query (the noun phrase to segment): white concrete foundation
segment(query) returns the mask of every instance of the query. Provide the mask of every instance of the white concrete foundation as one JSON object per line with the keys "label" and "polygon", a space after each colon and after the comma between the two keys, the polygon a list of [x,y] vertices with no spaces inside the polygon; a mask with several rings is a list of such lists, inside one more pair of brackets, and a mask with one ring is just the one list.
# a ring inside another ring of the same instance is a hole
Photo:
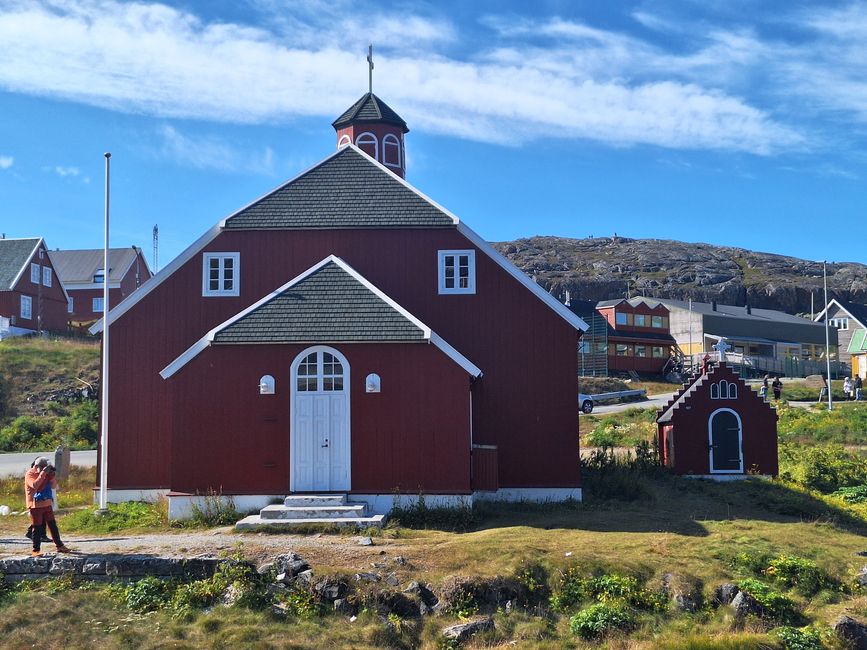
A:
{"label": "white concrete foundation", "polygon": [[571,487],[559,488],[501,488],[494,492],[474,492],[474,498],[481,501],[528,502],[540,503],[553,502],[560,502],[569,500],[582,501],[582,488],[575,488]]}
{"label": "white concrete foundation", "polygon": [[719,482],[742,481],[740,480],[755,479],[770,480],[774,477],[768,475],[748,474],[716,474],[698,475],[687,474],[681,475],[683,478],[713,480]]}

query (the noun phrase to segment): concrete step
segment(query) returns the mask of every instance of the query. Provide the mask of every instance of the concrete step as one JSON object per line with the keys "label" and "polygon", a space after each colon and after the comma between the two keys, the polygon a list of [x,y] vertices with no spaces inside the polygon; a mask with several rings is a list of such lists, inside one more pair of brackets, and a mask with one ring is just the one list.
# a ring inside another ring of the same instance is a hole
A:
{"label": "concrete step", "polygon": [[346,504],[347,500],[346,494],[332,495],[299,494],[286,496],[284,500],[284,505],[288,507],[303,506],[337,506]]}
{"label": "concrete step", "polygon": [[359,528],[370,527],[381,527],[384,522],[385,516],[380,514],[366,517],[318,518],[288,518],[272,519],[264,518],[260,515],[250,515],[236,523],[235,529],[240,531],[247,530],[253,530],[270,529],[274,530],[287,529],[300,525],[319,524],[333,525],[341,527],[348,526],[354,526]]}
{"label": "concrete step", "polygon": [[267,506],[259,512],[263,519],[308,519],[312,518],[325,519],[338,519],[364,517],[366,513],[366,503],[347,503],[343,505],[293,506],[289,507],[277,504]]}

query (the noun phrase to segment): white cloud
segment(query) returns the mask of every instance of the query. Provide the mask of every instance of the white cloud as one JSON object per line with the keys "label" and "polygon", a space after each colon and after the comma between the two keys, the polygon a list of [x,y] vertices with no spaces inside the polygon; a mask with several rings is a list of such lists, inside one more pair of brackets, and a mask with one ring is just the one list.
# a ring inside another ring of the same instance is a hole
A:
{"label": "white cloud", "polygon": [[[456,28],[446,20],[403,12],[399,19],[383,14],[347,19],[349,3],[324,3],[287,7],[272,0],[260,0],[254,5],[271,18],[269,29],[233,23],[206,22],[191,13],[159,4],[130,4],[107,0],[59,0],[25,5],[9,1],[0,15],[0,42],[5,43],[0,63],[0,88],[169,118],[189,118],[238,123],[280,122],[299,116],[336,116],[366,89],[365,44],[371,39],[377,44],[375,87],[414,128],[483,141],[518,144],[537,138],[591,139],[618,145],[650,144],[673,148],[734,150],[765,154],[803,145],[804,137],[795,129],[725,88],[725,73],[755,61],[755,40],[748,35],[719,33],[692,54],[676,56],[633,37],[559,19],[542,22],[490,19],[486,22],[505,43],[490,50],[484,40],[469,44],[476,49],[461,60],[446,57],[438,50],[457,39]],[[180,134],[162,131],[163,146],[189,164],[221,169],[237,168],[237,154],[215,140],[198,143],[213,155],[207,156],[179,144]],[[551,47],[530,46],[532,39],[550,38]],[[721,82],[707,87],[704,76]]]}
{"label": "white cloud", "polygon": [[79,176],[80,172],[79,168],[70,166],[71,167],[57,166],[54,169],[55,173],[62,177],[75,177]]}
{"label": "white cloud", "polygon": [[157,130],[160,141],[159,148],[154,153],[162,158],[173,161],[177,164],[202,169],[230,172],[240,171],[245,172],[271,174],[274,170],[274,152],[267,146],[263,152],[256,154],[247,153],[214,136],[196,137],[183,134],[171,125],[163,125]]}
{"label": "white cloud", "polygon": [[0,170],[8,169],[12,167],[14,163],[14,157],[10,156],[0,155]]}

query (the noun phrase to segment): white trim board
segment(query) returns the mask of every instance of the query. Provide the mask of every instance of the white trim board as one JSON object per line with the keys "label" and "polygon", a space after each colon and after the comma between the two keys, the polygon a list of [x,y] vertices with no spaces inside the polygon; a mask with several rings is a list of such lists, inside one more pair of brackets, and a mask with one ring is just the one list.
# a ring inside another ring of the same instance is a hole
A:
{"label": "white trim board", "polygon": [[[342,259],[332,254],[317,263],[253,304],[212,329],[158,373],[164,379],[170,378],[196,356],[213,343],[216,334],[291,288],[329,263],[335,263],[383,301],[415,325],[422,331],[424,339],[435,345],[473,377],[480,377],[483,371],[435,333],[426,325],[374,285]],[[331,344],[342,343],[338,341],[330,341]]]}

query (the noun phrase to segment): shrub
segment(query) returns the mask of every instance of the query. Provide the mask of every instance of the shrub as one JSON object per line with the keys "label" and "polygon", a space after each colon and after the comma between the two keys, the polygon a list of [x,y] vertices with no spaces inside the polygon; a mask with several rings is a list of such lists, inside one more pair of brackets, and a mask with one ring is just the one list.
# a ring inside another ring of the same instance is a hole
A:
{"label": "shrub", "polygon": [[550,590],[548,584],[548,572],[545,566],[539,563],[529,563],[524,560],[515,572],[515,579],[525,592],[522,596],[522,605],[527,606],[537,605],[549,599],[550,595]]}
{"label": "shrub", "polygon": [[634,613],[623,603],[611,602],[613,603],[597,603],[581,611],[570,619],[570,629],[572,633],[588,640],[596,639],[614,631],[628,631],[634,628],[636,622]]}
{"label": "shrub", "polygon": [[233,499],[229,497],[224,498],[221,492],[210,490],[204,495],[201,505],[195,502],[191,505],[192,515],[189,520],[176,522],[178,526],[193,526],[210,527],[234,525],[243,515],[237,512]]}
{"label": "shrub", "polygon": [[57,441],[68,446],[72,449],[90,449],[95,448],[98,436],[98,422],[99,406],[97,401],[86,401],[72,407],[70,414],[60,418],[54,423],[53,433]]}
{"label": "shrub", "polygon": [[564,571],[560,572],[559,576],[550,599],[550,603],[554,609],[563,612],[568,611],[576,607],[587,598],[585,586],[585,579],[580,573],[577,566],[571,566]]}
{"label": "shrub", "polygon": [[634,577],[617,574],[605,574],[588,580],[585,584],[585,589],[588,595],[602,602],[621,601],[639,609],[656,610],[664,609],[665,602],[661,595],[653,594],[640,587],[638,579]]}
{"label": "shrub", "polygon": [[779,583],[789,588],[795,588],[806,596],[810,596],[827,587],[832,586],[832,582],[829,576],[823,571],[811,560],[792,556],[781,555],[771,561],[764,573]]}
{"label": "shrub", "polygon": [[476,515],[472,507],[465,504],[454,507],[428,507],[424,494],[420,494],[415,502],[404,506],[400,504],[400,495],[395,495],[394,505],[387,518],[404,527],[414,529],[430,529],[463,532],[469,530],[476,522]]}
{"label": "shrub", "polygon": [[154,577],[146,577],[122,588],[119,595],[126,606],[131,610],[137,613],[144,613],[163,609],[171,602],[174,585],[169,581]]}
{"label": "shrub", "polygon": [[52,429],[54,418],[48,418],[29,416],[18,416],[9,425],[0,429],[0,451],[24,451],[46,449],[52,448],[56,442],[52,434]]}
{"label": "shrub", "polygon": [[867,502],[867,485],[860,485],[856,486],[840,488],[833,492],[832,496],[840,498],[848,503],[853,504],[863,503]]}
{"label": "shrub", "polygon": [[805,447],[785,444],[780,446],[781,477],[815,490],[828,494],[845,487],[852,487],[867,484],[867,459],[857,453],[850,452],[838,445],[828,445]]}
{"label": "shrub", "polygon": [[771,560],[771,556],[766,553],[752,553],[745,551],[735,555],[731,562],[732,568],[741,570],[750,574],[759,575],[764,572]]}
{"label": "shrub", "polygon": [[785,650],[821,650],[825,647],[822,642],[820,631],[808,627],[802,628],[786,627],[775,628],[772,633],[780,642]]}
{"label": "shrub", "polygon": [[801,617],[794,602],[786,596],[767,585],[755,579],[748,578],[738,582],[738,588],[753,598],[762,609],[762,618],[772,619],[785,624],[797,622]]}

